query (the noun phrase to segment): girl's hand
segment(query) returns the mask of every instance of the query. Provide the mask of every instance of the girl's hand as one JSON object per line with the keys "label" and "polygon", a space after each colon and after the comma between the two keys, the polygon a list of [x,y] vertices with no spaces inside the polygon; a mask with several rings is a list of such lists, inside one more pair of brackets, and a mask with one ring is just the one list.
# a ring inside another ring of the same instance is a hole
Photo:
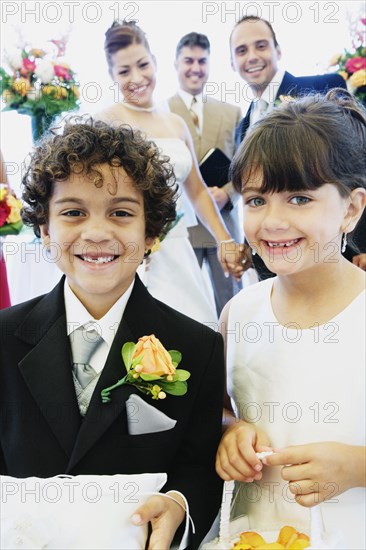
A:
{"label": "girl's hand", "polygon": [[288,447],[284,449],[276,450],[274,454],[265,458],[263,462],[267,465],[274,466],[279,465],[283,466],[281,474],[283,479],[289,482],[289,488],[298,503],[306,507],[310,507],[327,500],[331,499],[353,487],[365,485],[365,454],[364,447],[357,447],[335,442],[322,442]]}
{"label": "girl's hand", "polygon": [[233,241],[222,241],[218,244],[218,248],[217,252],[219,260],[225,273],[233,276],[236,280],[240,280],[243,274],[252,264],[252,259],[250,247],[244,244],[240,244]]}
{"label": "girl's hand", "polygon": [[152,530],[149,540],[148,550],[158,550],[170,548],[176,531],[183,520],[185,516],[185,504],[182,498],[176,493],[170,492],[169,494],[175,499],[181,502],[181,506],[172,500],[159,495],[150,497],[147,502],[138,509],[136,511],[132,517],[132,522],[136,525],[143,525],[151,522]]}
{"label": "girl's hand", "polygon": [[262,462],[256,457],[256,452],[268,451],[272,450],[269,446],[269,440],[266,434],[258,429],[253,425],[241,420],[236,420],[225,432],[221,440],[216,457],[216,471],[221,478],[226,481],[235,479],[239,481],[250,482],[261,479]]}

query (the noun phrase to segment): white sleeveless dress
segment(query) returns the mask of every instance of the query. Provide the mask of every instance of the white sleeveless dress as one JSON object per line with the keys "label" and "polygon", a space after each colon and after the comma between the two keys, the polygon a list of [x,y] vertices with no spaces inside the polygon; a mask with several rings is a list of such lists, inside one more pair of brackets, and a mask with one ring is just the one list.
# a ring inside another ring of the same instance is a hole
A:
{"label": "white sleeveless dress", "polygon": [[188,237],[187,227],[198,223],[193,208],[183,189],[182,185],[191,170],[192,162],[191,154],[185,143],[177,138],[151,138],[161,150],[163,154],[170,158],[170,162],[173,166],[180,193],[176,211],[184,214],[175,227],[169,231],[167,235],[161,243],[159,250],[150,255],[148,269],[143,276],[143,280],[149,291],[154,297],[190,317],[217,330],[217,315],[213,296],[200,268]]}
{"label": "white sleeveless dress", "polygon": [[[237,416],[254,423],[268,434],[272,445],[276,448],[322,441],[333,441],[360,446],[365,446],[365,377],[366,291],[362,292],[348,307],[330,321],[320,326],[314,322],[314,328],[302,330],[295,323],[284,326],[278,323],[272,310],[270,298],[273,278],[245,288],[232,299],[228,321],[228,391]],[[248,514],[250,528],[266,531],[275,530],[284,525],[291,525],[309,533],[310,511],[296,503],[281,478],[279,468],[265,467],[262,481],[252,484],[240,484],[235,513]],[[364,488],[354,488],[321,504],[320,509],[326,533],[333,540],[331,548],[365,549],[366,494]]]}

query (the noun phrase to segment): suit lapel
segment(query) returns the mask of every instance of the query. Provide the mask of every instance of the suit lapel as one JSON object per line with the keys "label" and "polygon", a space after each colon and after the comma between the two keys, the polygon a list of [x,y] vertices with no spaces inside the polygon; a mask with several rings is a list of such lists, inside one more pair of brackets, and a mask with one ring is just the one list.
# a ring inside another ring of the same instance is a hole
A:
{"label": "suit lapel", "polygon": [[73,448],[80,425],[80,418],[72,376],[70,348],[69,342],[66,332],[66,318],[63,297],[63,279],[52,292],[39,301],[35,307],[16,331],[16,336],[22,340],[32,345],[32,349],[22,360],[19,364],[19,368],[33,398],[37,403],[44,417],[66,454],[70,456]]}
{"label": "suit lapel", "polygon": [[123,317],[118,329],[105,365],[93,394],[88,410],[79,432],[73,453],[70,460],[67,471],[71,471],[76,464],[102,436],[120,414],[125,414],[125,404],[133,389],[132,385],[123,385],[111,392],[111,399],[109,403],[103,404],[101,398],[101,390],[113,385],[126,374],[121,355],[121,350],[125,342],[130,341],[137,342],[139,337],[160,331],[159,315],[154,301],[137,276],[134,287]]}
{"label": "suit lapel", "polygon": [[252,101],[245,116],[242,120],[238,128],[237,127],[236,138],[236,145],[238,148],[240,144],[243,140],[250,125],[250,118],[253,107],[253,103]]}
{"label": "suit lapel", "polygon": [[285,70],[284,76],[280,85],[278,91],[276,95],[276,99],[277,99],[282,95],[292,95],[296,96],[297,92],[297,84],[298,84],[295,77],[286,71]]}

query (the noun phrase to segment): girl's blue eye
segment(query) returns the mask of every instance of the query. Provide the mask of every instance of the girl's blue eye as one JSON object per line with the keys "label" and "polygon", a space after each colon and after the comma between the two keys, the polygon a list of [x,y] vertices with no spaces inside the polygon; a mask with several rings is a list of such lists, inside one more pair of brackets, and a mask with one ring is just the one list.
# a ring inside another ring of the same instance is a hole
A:
{"label": "girl's blue eye", "polygon": [[70,210],[66,212],[62,215],[68,216],[75,217],[81,216],[83,214],[78,210]]}
{"label": "girl's blue eye", "polygon": [[296,197],[292,197],[290,202],[300,206],[305,204],[309,203],[311,199],[307,197],[303,196],[294,196]]}
{"label": "girl's blue eye", "polygon": [[257,207],[261,206],[266,203],[265,202],[263,198],[259,197],[253,197],[255,198],[248,199],[246,202],[246,204],[253,207]]}

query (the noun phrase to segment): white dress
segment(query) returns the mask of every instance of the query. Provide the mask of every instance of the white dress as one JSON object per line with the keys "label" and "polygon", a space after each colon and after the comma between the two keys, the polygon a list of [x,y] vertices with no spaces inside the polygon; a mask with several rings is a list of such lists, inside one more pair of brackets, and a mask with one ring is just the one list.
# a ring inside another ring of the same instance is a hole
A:
{"label": "white dress", "polygon": [[[228,321],[228,391],[238,417],[253,422],[268,434],[272,445],[276,448],[322,441],[337,441],[352,445],[365,446],[365,377],[366,291],[362,292],[348,307],[330,321],[320,326],[314,321],[314,328],[302,330],[294,323],[283,326],[277,321],[272,310],[270,298],[273,278],[243,289],[231,302]],[[280,468],[265,466],[262,480],[254,484],[240,484],[235,512],[248,514],[250,528],[257,530],[275,530],[284,525],[291,525],[309,533],[310,511],[294,502],[293,497],[280,477]],[[365,488],[354,488],[319,505],[326,533],[333,540],[331,548],[366,549],[364,524],[365,512]]]}
{"label": "white dress", "polygon": [[184,214],[175,227],[169,231],[167,235],[161,243],[159,250],[150,255],[148,265],[148,271],[143,275],[143,280],[149,291],[154,297],[183,313],[200,322],[217,329],[217,315],[213,295],[205,279],[189,240],[187,227],[197,223],[193,208],[185,194],[182,185],[191,170],[192,162],[191,154],[185,143],[177,138],[151,138],[161,150],[163,154],[169,157],[174,170],[180,193],[177,205],[177,211]]}

